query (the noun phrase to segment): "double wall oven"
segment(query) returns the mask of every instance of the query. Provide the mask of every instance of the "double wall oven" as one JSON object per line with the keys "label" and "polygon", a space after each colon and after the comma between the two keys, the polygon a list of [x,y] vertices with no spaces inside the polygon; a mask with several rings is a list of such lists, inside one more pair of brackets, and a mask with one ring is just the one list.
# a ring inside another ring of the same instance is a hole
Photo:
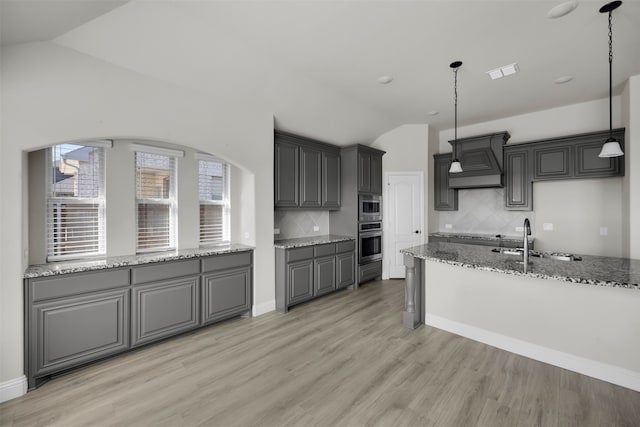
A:
{"label": "double wall oven", "polygon": [[358,264],[364,264],[382,259],[382,226],[381,197],[374,195],[359,195],[359,222],[358,226],[359,256]]}

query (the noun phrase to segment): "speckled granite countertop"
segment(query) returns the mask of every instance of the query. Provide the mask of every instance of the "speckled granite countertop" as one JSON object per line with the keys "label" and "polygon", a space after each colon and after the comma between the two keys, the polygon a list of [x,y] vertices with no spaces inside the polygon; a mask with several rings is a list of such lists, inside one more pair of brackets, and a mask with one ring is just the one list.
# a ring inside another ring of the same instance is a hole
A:
{"label": "speckled granite countertop", "polygon": [[310,246],[321,244],[333,243],[351,240],[355,240],[355,237],[336,235],[323,235],[321,236],[316,236],[308,237],[277,240],[274,243],[274,247],[279,248],[286,249]]}
{"label": "speckled granite countertop", "polygon": [[[468,234],[450,233],[439,232],[435,233],[429,233],[429,237],[447,238],[464,239],[486,241],[495,241],[497,246],[500,241],[507,242],[514,242],[519,243],[523,241],[523,237],[514,235],[510,236],[505,235],[481,234]],[[529,242],[535,241],[533,237],[529,236]]]}
{"label": "speckled granite countertop", "polygon": [[583,255],[581,261],[564,261],[530,256],[529,272],[524,275],[520,256],[495,253],[489,247],[483,246],[434,242],[406,249],[400,251],[418,258],[470,268],[545,279],[550,279],[601,286],[629,288],[640,290],[640,260],[632,259]]}
{"label": "speckled granite countertop", "polygon": [[241,244],[226,244],[203,248],[189,249],[125,256],[106,257],[89,260],[84,260],[62,261],[29,266],[23,275],[24,279],[97,270],[112,268],[132,266],[151,263],[203,257],[228,253],[248,251],[254,249],[254,247]]}

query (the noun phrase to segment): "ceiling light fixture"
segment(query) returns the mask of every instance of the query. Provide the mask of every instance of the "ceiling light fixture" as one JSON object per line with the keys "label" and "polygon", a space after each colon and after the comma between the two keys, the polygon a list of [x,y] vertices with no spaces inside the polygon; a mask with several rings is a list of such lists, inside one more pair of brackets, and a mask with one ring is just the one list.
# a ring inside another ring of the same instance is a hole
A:
{"label": "ceiling light fixture", "polygon": [[519,68],[516,62],[511,64],[507,65],[485,72],[490,76],[492,80],[498,79],[503,77],[515,74],[519,72]]}
{"label": "ceiling light fixture", "polygon": [[624,155],[618,141],[613,137],[612,132],[612,60],[613,56],[612,51],[612,16],[611,12],[617,8],[622,4],[622,1],[614,1],[605,5],[600,8],[600,13],[608,13],[609,57],[609,124],[610,130],[609,137],[605,142],[599,155],[600,158],[617,157]]}
{"label": "ceiling light fixture", "polygon": [[554,7],[548,11],[547,16],[549,19],[553,19],[562,17],[570,13],[578,7],[578,1],[568,1],[558,5]]}
{"label": "ceiling light fixture", "polygon": [[430,111],[426,114],[429,116],[435,116],[439,114],[439,112],[437,111]]}
{"label": "ceiling light fixture", "polygon": [[393,80],[393,78],[389,76],[380,76],[377,80],[378,83],[383,84],[388,84],[392,82]]}
{"label": "ceiling light fixture", "polygon": [[459,173],[464,172],[459,161],[456,156],[457,136],[457,76],[458,70],[462,63],[461,61],[455,61],[450,64],[450,68],[452,68],[454,73],[454,102],[455,106],[454,113],[454,134],[453,153],[452,151],[453,158],[452,162],[450,166],[449,173]]}

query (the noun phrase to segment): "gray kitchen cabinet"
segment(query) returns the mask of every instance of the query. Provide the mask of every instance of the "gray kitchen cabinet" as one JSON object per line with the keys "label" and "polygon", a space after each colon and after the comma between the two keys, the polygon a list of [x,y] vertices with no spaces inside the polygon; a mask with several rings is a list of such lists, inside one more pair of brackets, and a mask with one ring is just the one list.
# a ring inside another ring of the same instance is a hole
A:
{"label": "gray kitchen cabinet", "polygon": [[531,169],[531,149],[527,147],[507,146],[504,151],[505,179],[505,210],[528,211],[533,209],[533,205]]}
{"label": "gray kitchen cabinet", "polygon": [[[575,167],[574,172],[576,178],[592,178],[614,176],[624,176],[624,167],[625,163],[623,157],[605,158],[598,157],[603,145],[602,138],[594,138],[586,139],[575,145],[574,149],[575,157]],[[620,142],[624,150],[624,132],[617,132],[616,136]]]}
{"label": "gray kitchen cabinet", "polygon": [[85,295],[67,297],[34,304],[30,307],[28,330],[28,345],[30,350],[27,354],[29,361],[29,387],[33,388],[36,384],[34,377],[61,371],[85,363],[100,359],[125,350],[129,347],[128,315],[129,311],[129,288],[98,292]]}
{"label": "gray kitchen cabinet", "polygon": [[133,287],[131,299],[131,345],[135,347],[199,327],[199,275],[184,278],[162,281]]}
{"label": "gray kitchen cabinet", "polygon": [[458,210],[458,189],[449,188],[449,169],[451,161],[451,154],[444,153],[446,154],[434,154],[434,209],[440,211],[454,211]]}
{"label": "gray kitchen cabinet", "polygon": [[382,183],[383,179],[382,168],[382,154],[377,150],[365,148],[360,148],[358,151],[358,191],[361,192],[382,195]]}
{"label": "gray kitchen cabinet", "polygon": [[297,248],[276,248],[276,310],[283,312],[287,312],[289,308],[294,305],[354,284],[355,280],[355,240],[351,240],[342,242],[314,245]]}
{"label": "gray kitchen cabinet", "polygon": [[[237,315],[250,313],[252,301],[252,250],[182,260],[161,261],[124,268],[116,267],[99,270],[29,278],[24,280],[25,309],[25,368],[29,389],[33,389],[53,375],[107,357],[220,320]],[[200,298],[201,292],[206,296],[205,302]]]}
{"label": "gray kitchen cabinet", "polygon": [[382,275],[382,260],[364,264],[359,264],[359,272],[360,282],[364,282],[373,279]]}
{"label": "gray kitchen cabinet", "polygon": [[296,208],[309,209],[323,209],[332,210],[340,208],[341,184],[340,151],[339,147],[277,130],[274,135],[274,207],[288,209]]}
{"label": "gray kitchen cabinet", "polygon": [[336,289],[340,289],[355,284],[355,267],[356,263],[355,250],[355,241],[350,241],[346,242],[340,242],[336,244]]}
{"label": "gray kitchen cabinet", "polygon": [[230,254],[222,256],[206,258],[202,260],[204,274],[202,278],[202,324],[209,324],[221,320],[240,315],[249,315],[251,310],[252,260],[251,253]]}
{"label": "gray kitchen cabinet", "polygon": [[299,146],[295,144],[283,141],[276,141],[274,145],[274,207],[299,207]]}
{"label": "gray kitchen cabinet", "polygon": [[310,147],[300,146],[300,207],[311,208],[316,208],[321,207],[322,177],[321,178],[322,164],[322,153],[318,150]]}
{"label": "gray kitchen cabinet", "polygon": [[534,168],[533,175],[533,179],[537,181],[553,179],[565,179],[573,176],[572,149],[571,145],[565,144],[549,143],[547,144],[538,144],[532,147]]}
{"label": "gray kitchen cabinet", "polygon": [[339,209],[341,205],[341,172],[340,157],[339,153],[327,152],[322,152],[322,207],[329,209]]}

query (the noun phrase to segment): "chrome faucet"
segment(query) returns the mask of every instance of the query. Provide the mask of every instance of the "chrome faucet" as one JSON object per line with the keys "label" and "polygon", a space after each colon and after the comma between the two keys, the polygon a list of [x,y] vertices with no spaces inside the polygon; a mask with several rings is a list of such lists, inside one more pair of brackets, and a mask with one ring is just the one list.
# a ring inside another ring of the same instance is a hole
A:
{"label": "chrome faucet", "polygon": [[531,233],[530,223],[528,218],[525,218],[523,228],[523,257],[524,273],[527,273],[528,268],[529,254],[529,246],[528,237]]}

